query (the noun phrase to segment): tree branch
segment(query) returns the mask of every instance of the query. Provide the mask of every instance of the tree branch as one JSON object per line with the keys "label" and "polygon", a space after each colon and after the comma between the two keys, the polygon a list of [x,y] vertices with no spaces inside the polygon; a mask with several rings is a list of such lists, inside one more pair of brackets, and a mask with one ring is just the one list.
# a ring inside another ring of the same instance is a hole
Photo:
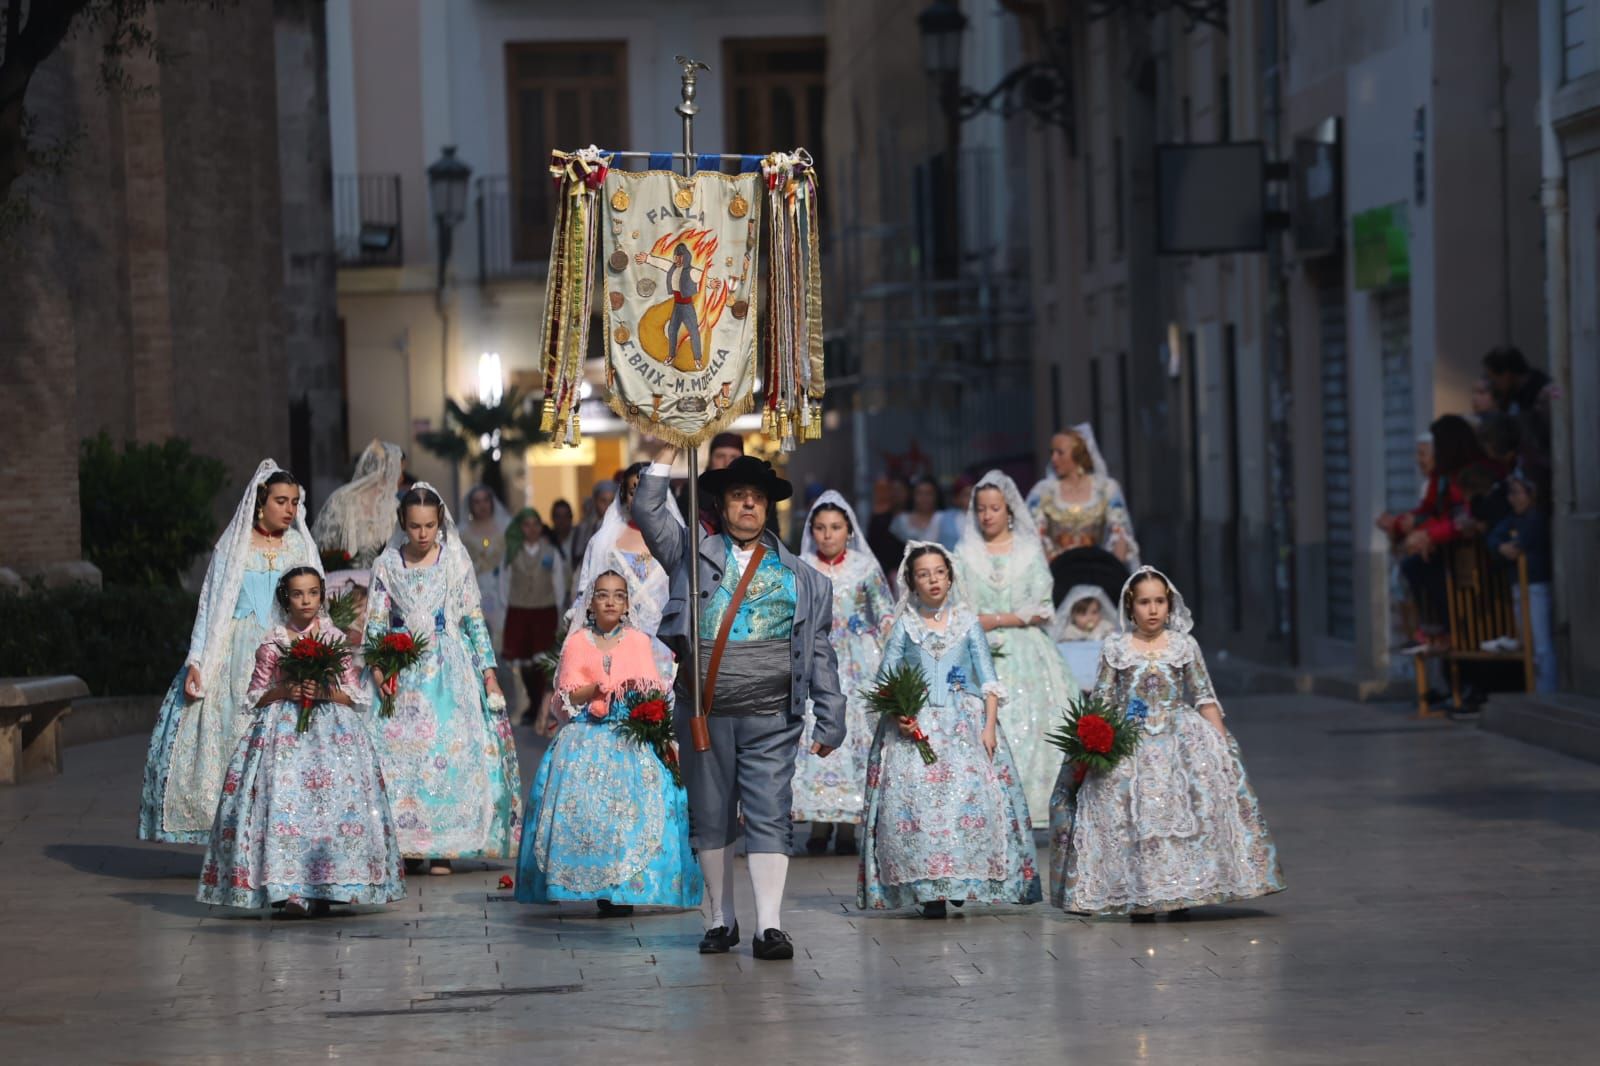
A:
{"label": "tree branch", "polygon": [[30,7],[26,24],[21,24],[20,0],[8,0],[6,14],[6,36],[4,57],[0,64],[0,204],[8,199],[12,185],[27,171],[29,160],[24,100],[33,73],[64,41],[78,17],[93,0],[34,0]]}

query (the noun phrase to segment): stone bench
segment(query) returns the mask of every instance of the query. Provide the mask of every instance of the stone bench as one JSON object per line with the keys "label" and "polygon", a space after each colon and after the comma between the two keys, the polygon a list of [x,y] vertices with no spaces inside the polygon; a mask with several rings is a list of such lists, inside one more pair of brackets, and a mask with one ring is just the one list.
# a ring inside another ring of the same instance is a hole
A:
{"label": "stone bench", "polygon": [[16,784],[28,776],[60,773],[61,768],[61,719],[72,710],[73,701],[88,695],[88,686],[77,676],[54,676],[50,677],[0,678],[0,785]]}

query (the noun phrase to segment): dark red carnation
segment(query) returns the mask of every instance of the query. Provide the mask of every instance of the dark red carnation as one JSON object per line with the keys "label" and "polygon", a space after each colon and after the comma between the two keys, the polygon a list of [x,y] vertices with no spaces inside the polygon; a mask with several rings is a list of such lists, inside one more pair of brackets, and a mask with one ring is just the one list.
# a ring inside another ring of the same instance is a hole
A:
{"label": "dark red carnation", "polygon": [[634,707],[630,713],[630,717],[653,724],[659,724],[666,720],[668,706],[665,701],[657,699],[643,702]]}
{"label": "dark red carnation", "polygon": [[1098,715],[1087,714],[1079,718],[1077,724],[1077,732],[1079,740],[1087,751],[1097,754],[1107,754],[1111,749],[1115,740],[1115,734],[1111,725]]}
{"label": "dark red carnation", "polygon": [[414,650],[415,644],[409,633],[395,632],[384,637],[382,641],[383,647],[388,650],[399,653],[409,653]]}

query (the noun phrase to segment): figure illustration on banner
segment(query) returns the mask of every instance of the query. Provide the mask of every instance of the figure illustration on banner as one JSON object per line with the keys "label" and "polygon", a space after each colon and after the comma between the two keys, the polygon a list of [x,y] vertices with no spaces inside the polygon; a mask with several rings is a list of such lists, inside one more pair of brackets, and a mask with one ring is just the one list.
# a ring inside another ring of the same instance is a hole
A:
{"label": "figure illustration on banner", "polygon": [[[705,230],[688,230],[680,234],[667,235],[658,240],[650,252],[638,252],[634,258],[636,264],[665,272],[666,299],[649,309],[639,322],[638,341],[648,354],[686,373],[705,369],[704,346],[705,336],[700,325],[702,309],[708,328],[714,328],[727,302],[727,288],[722,280],[706,273],[714,263],[718,242],[713,232]],[[690,350],[686,353],[680,350],[685,344]],[[669,250],[670,257],[658,253]],[[686,365],[685,353],[691,358]]]}

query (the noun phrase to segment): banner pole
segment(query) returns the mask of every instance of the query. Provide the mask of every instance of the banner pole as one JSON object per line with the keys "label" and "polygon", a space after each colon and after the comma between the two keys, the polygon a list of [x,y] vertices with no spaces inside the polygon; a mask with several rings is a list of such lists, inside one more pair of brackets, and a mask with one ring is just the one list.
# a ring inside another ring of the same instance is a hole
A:
{"label": "banner pole", "polygon": [[[687,666],[690,673],[691,719],[704,715],[701,699],[702,680],[700,672],[700,617],[701,599],[698,561],[701,538],[698,480],[699,471],[698,446],[687,448],[689,556],[687,561],[689,582],[688,617],[690,660]],[[693,123],[698,107],[695,101],[697,89],[696,84],[698,71],[709,69],[706,65],[678,54],[675,59],[682,69],[680,102],[675,109],[682,121],[683,172],[687,178],[694,174]],[[696,748],[701,751],[700,741],[709,737],[702,737],[703,730],[696,730]]]}

